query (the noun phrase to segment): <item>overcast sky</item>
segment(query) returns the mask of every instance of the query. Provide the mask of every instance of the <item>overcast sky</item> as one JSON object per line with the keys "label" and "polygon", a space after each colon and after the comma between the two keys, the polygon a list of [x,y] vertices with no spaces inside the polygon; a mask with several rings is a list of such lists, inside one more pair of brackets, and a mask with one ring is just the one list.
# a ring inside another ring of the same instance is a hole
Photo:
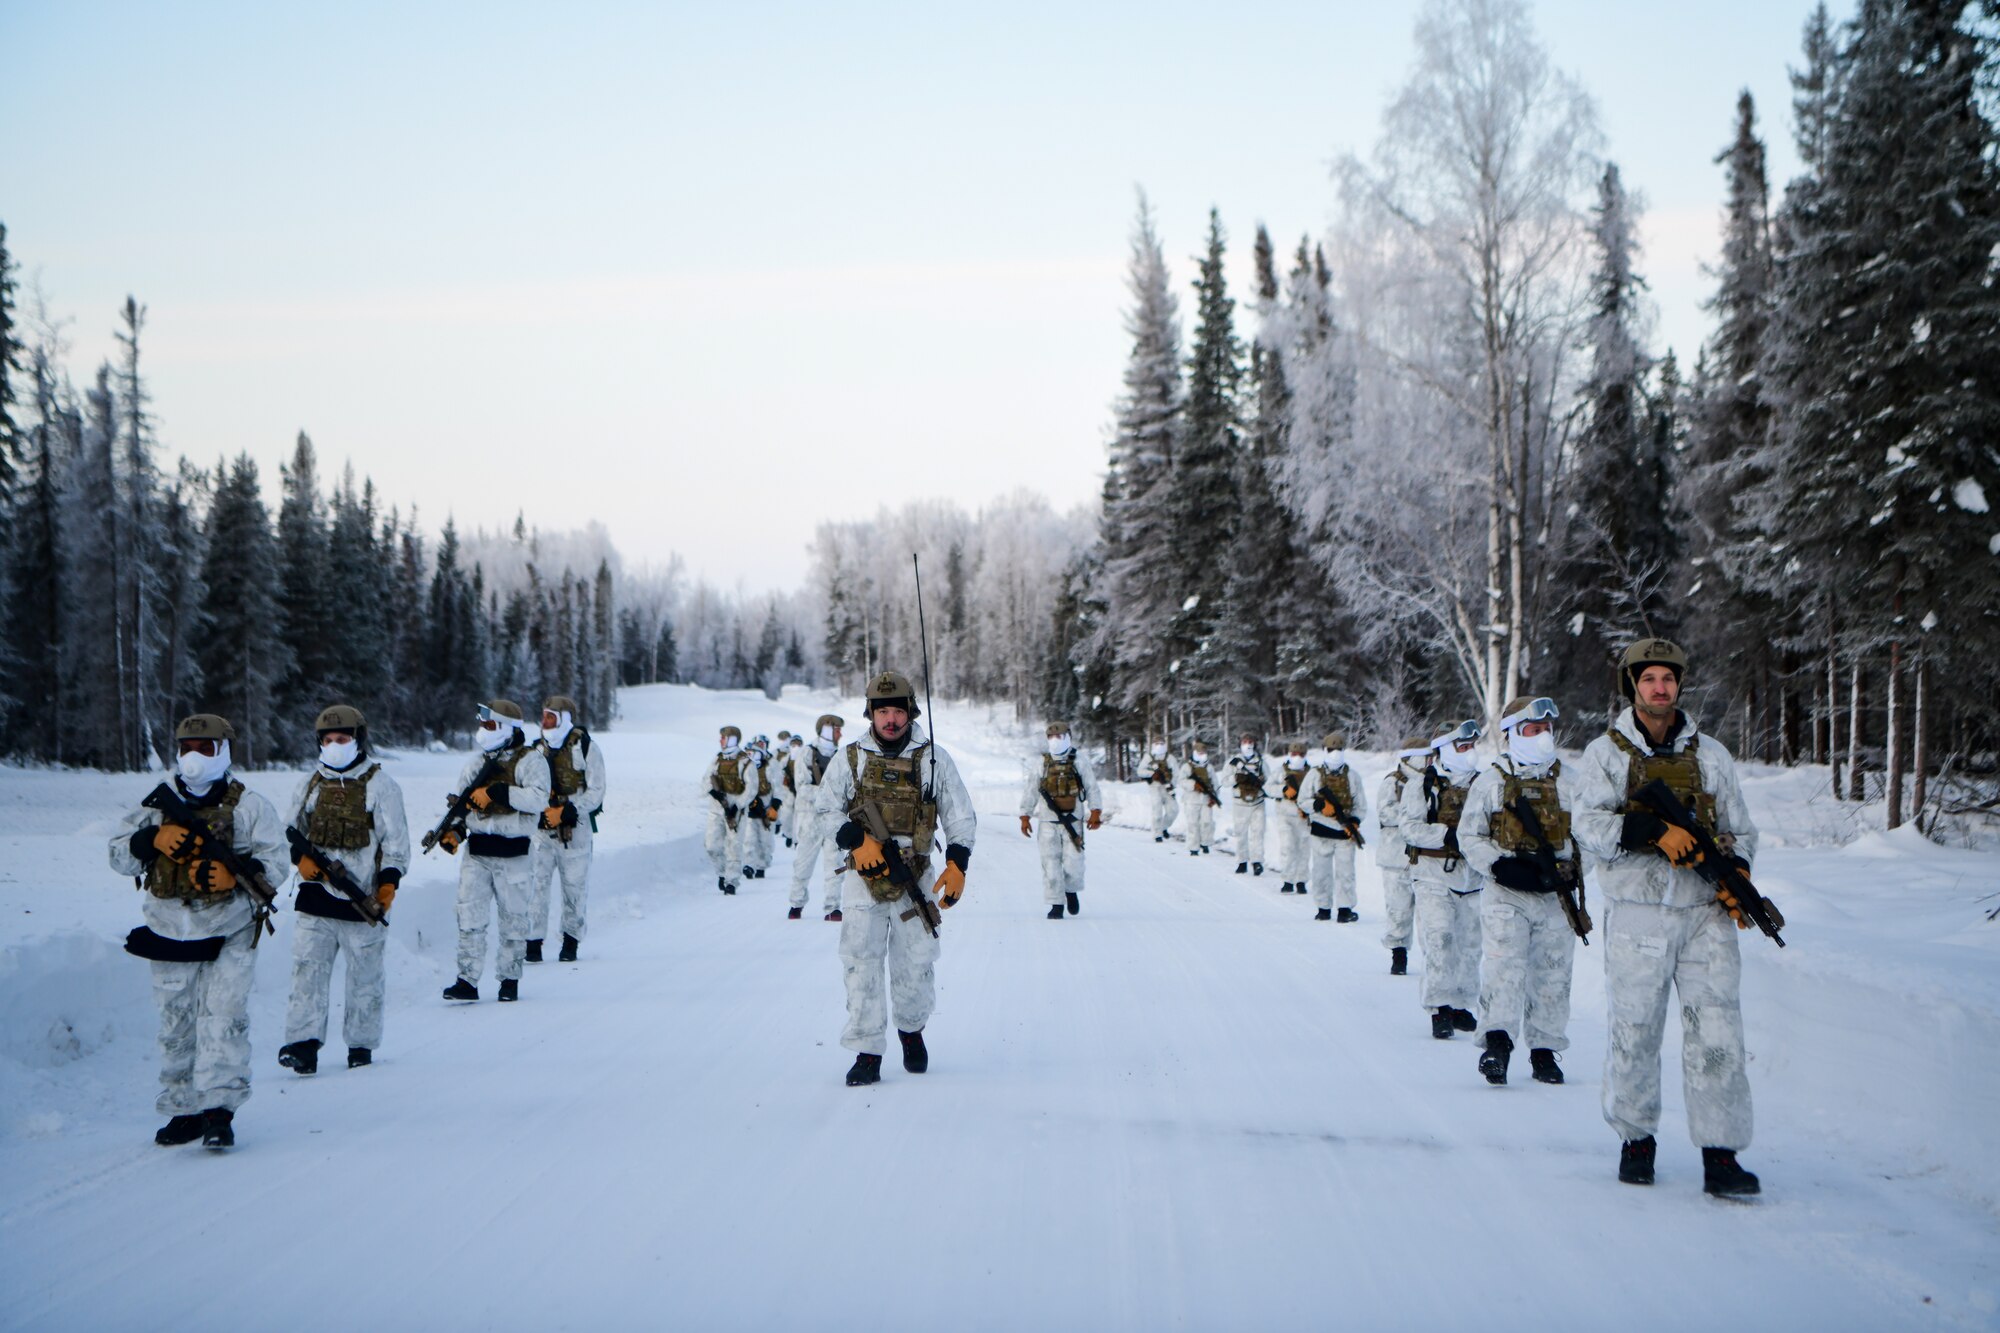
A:
{"label": "overcast sky", "polygon": [[[330,472],[347,460],[431,523],[501,526],[519,510],[548,530],[603,520],[629,561],[663,560],[672,550],[723,587],[788,588],[799,582],[813,522],[913,496],[950,495],[970,507],[1025,486],[1066,505],[1093,500],[1125,354],[1123,276],[1137,185],[1150,192],[1176,272],[1190,277],[1212,203],[1230,231],[1239,296],[1259,220],[1285,251],[1333,217],[1332,160],[1373,143],[1382,108],[1411,62],[1411,6],[1388,3],[1237,3],[1222,26],[1214,4],[1006,4],[154,5],[0,0],[0,211],[14,256],[69,319],[78,378],[110,350],[115,312],[129,291],[151,308],[145,349],[163,442],[199,461],[249,450],[272,479],[300,428],[311,433]],[[1808,6],[1783,0],[1683,0],[1675,5],[1543,0],[1533,10],[1543,41],[1597,97],[1610,154],[1648,204],[1643,265],[1660,309],[1656,339],[1692,365],[1717,237],[1720,168],[1740,87],[1756,95],[1776,188],[1795,170],[1786,79]]]}

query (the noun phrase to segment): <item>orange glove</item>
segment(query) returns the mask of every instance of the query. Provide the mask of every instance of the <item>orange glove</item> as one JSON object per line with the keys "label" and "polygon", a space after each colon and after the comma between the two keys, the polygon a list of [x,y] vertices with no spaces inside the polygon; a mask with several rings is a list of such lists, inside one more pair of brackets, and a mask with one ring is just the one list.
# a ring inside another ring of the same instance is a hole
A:
{"label": "orange glove", "polygon": [[1698,848],[1693,834],[1677,826],[1668,824],[1655,843],[1674,866],[1686,867],[1698,864],[1704,859],[1703,854]]}
{"label": "orange glove", "polygon": [[541,827],[550,831],[555,831],[560,829],[562,821],[563,806],[559,804],[554,804],[545,808],[541,821]]}
{"label": "orange glove", "polygon": [[947,862],[943,871],[933,886],[933,893],[937,898],[941,908],[949,908],[957,903],[965,890],[965,873],[956,863]]}
{"label": "orange glove", "polygon": [[397,893],[397,884],[390,882],[385,882],[377,885],[373,896],[380,911],[386,912],[392,905]]}
{"label": "orange glove", "polygon": [[164,856],[176,862],[185,863],[199,853],[203,840],[190,829],[179,825],[164,823],[157,828],[153,838],[153,846]]}
{"label": "orange glove", "polygon": [[1100,810],[1094,809],[1089,811],[1086,823],[1086,828],[1093,831],[1099,829],[1102,823],[1102,815]]}
{"label": "orange glove", "polygon": [[448,854],[455,855],[461,843],[461,836],[456,829],[447,829],[439,836],[438,843]]}
{"label": "orange glove", "polygon": [[767,804],[764,808],[763,815],[765,822],[775,824],[780,818],[779,812],[777,808]]}
{"label": "orange glove", "polygon": [[473,808],[482,812],[488,811],[494,803],[489,787],[481,787],[473,790],[469,797],[469,801]]}
{"label": "orange glove", "polygon": [[326,874],[325,868],[309,854],[303,854],[297,861],[298,871],[302,881],[324,881]]}
{"label": "orange glove", "polygon": [[1033,832],[1031,817],[1023,814],[1020,818],[1022,836],[1027,837],[1031,837]]}
{"label": "orange glove", "polygon": [[1741,930],[1748,930],[1750,922],[1742,910],[1740,903],[1733,893],[1726,888],[1718,886],[1716,891],[1718,900]]}
{"label": "orange glove", "polygon": [[198,859],[189,863],[188,868],[193,883],[202,892],[220,894],[234,889],[238,882],[234,874],[222,862],[206,859]]}
{"label": "orange glove", "polygon": [[853,866],[865,879],[876,880],[887,876],[889,872],[888,860],[883,845],[871,834],[864,833],[862,843],[851,853]]}

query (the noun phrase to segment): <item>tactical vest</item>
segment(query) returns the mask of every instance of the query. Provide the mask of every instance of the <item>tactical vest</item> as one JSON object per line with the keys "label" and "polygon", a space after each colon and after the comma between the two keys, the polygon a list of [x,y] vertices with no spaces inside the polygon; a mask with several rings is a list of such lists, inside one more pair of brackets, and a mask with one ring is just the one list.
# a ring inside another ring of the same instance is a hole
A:
{"label": "tactical vest", "polygon": [[1044,756],[1042,789],[1051,808],[1062,813],[1073,812],[1076,808],[1078,795],[1082,790],[1081,776],[1073,759],[1058,759],[1052,756]]}
{"label": "tactical vest", "polygon": [[552,803],[565,800],[583,788],[586,783],[586,767],[580,760],[587,760],[591,738],[580,728],[574,728],[562,746],[546,749],[551,778]]}
{"label": "tactical vest", "polygon": [[1213,790],[1214,784],[1212,776],[1208,766],[1190,763],[1190,778],[1198,787]]}
{"label": "tactical vest", "polygon": [[[495,752],[491,757],[500,767],[497,775],[488,785],[500,784],[510,788],[514,786],[519,763],[533,748],[526,746],[509,746]],[[515,812],[508,796],[504,795],[482,813],[488,818]]]}
{"label": "tactical vest", "polygon": [[1345,764],[1337,770],[1319,769],[1320,785],[1319,795],[1322,800],[1329,797],[1336,802],[1341,813],[1351,818],[1354,805],[1350,783],[1350,770]]}
{"label": "tactical vest", "polygon": [[1281,778],[1283,797],[1288,804],[1296,802],[1304,781],[1310,770],[1294,770],[1286,765],[1281,771]]}
{"label": "tactical vest", "polygon": [[381,767],[375,763],[355,779],[333,779],[316,770],[309,783],[307,797],[306,837],[322,849],[351,851],[366,848],[374,836],[374,816],[367,808],[368,783]]}
{"label": "tactical vest", "polygon": [[862,806],[871,800],[877,804],[890,834],[910,837],[913,857],[920,863],[929,858],[937,822],[936,801],[927,799],[922,784],[921,759],[928,742],[893,758],[874,752],[863,752],[857,742],[845,747],[854,787],[847,809],[848,816],[856,819]]}
{"label": "tactical vest", "polygon": [[1655,778],[1661,779],[1675,795],[1695,816],[1705,830],[1713,834],[1716,827],[1715,797],[1705,789],[1697,755],[1698,735],[1690,737],[1687,745],[1677,752],[1647,754],[1643,752],[1621,732],[1614,728],[1608,733],[1614,744],[1629,756],[1626,813],[1650,812],[1649,808],[1630,797],[1641,787]]}
{"label": "tactical vest", "polygon": [[1262,769],[1260,762],[1255,769],[1244,766],[1235,767],[1233,771],[1233,780],[1238,798],[1247,803],[1259,802],[1264,798]]}
{"label": "tactical vest", "polygon": [[[220,900],[235,889],[208,891],[196,885],[187,866],[162,855],[148,865],[145,876],[145,888],[151,895],[164,899],[178,899],[190,903]],[[233,779],[228,783],[223,799],[203,813],[211,835],[226,845],[233,845],[233,825],[235,811],[246,789],[242,783]]]}
{"label": "tactical vest", "polygon": [[727,795],[733,797],[741,796],[746,789],[746,783],[741,770],[740,756],[719,755],[714,768],[714,779],[717,787]]}
{"label": "tactical vest", "polygon": [[[1456,831],[1470,787],[1459,787],[1446,780],[1441,782],[1437,792],[1437,814],[1433,822]],[[1456,861],[1462,859],[1461,852],[1447,848],[1428,848],[1408,847],[1413,862],[1418,857]]]}
{"label": "tactical vest", "polygon": [[820,785],[823,781],[826,768],[831,758],[830,754],[823,753],[815,746],[810,748],[810,762],[814,785]]}
{"label": "tactical vest", "polygon": [[758,779],[758,797],[767,798],[773,793],[769,777],[769,769],[771,760],[767,759],[757,765]]}
{"label": "tactical vest", "polygon": [[783,785],[788,792],[796,792],[795,767],[798,757],[794,754],[786,758],[782,765]]}
{"label": "tactical vest", "polygon": [[1148,783],[1170,783],[1172,779],[1171,763],[1165,758],[1152,760],[1152,767],[1147,778]]}
{"label": "tactical vest", "polygon": [[1541,846],[1527,832],[1512,807],[1524,794],[1539,821],[1549,847],[1559,855],[1569,845],[1571,837],[1570,816],[1559,802],[1557,778],[1560,772],[1560,761],[1555,761],[1543,778],[1524,778],[1510,767],[1500,768],[1503,778],[1501,805],[1491,816],[1489,831],[1494,842],[1509,853],[1534,852]]}

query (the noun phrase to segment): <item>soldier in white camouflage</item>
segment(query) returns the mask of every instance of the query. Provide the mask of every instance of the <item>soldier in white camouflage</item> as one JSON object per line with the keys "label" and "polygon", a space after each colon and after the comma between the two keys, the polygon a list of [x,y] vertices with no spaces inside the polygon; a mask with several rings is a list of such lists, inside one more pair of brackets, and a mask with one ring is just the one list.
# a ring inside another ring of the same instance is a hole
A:
{"label": "soldier in white camouflage", "polygon": [[1431,751],[1425,735],[1406,736],[1395,755],[1396,763],[1384,777],[1377,793],[1378,829],[1375,856],[1383,888],[1386,928],[1381,943],[1391,951],[1391,975],[1406,975],[1414,912],[1414,892],[1410,878],[1414,857],[1403,840],[1399,813],[1404,792],[1410,780],[1419,780]]}
{"label": "soldier in white camouflage", "polygon": [[1316,921],[1358,922],[1355,863],[1360,839],[1359,824],[1367,814],[1366,795],[1359,776],[1347,763],[1345,733],[1326,733],[1319,751],[1298,790],[1294,805],[1308,821],[1310,848],[1310,888],[1316,908]]}
{"label": "soldier in white camouflage", "polygon": [[1191,742],[1188,757],[1177,769],[1181,790],[1181,804],[1186,813],[1186,833],[1189,856],[1208,854],[1215,839],[1215,811],[1221,806],[1220,767],[1212,763],[1207,747],[1201,740]]}
{"label": "soldier in white camouflage", "polygon": [[1239,863],[1234,873],[1261,876],[1264,872],[1264,850],[1269,773],[1255,736],[1245,732],[1240,738],[1238,753],[1229,759],[1227,779],[1232,801],[1232,834]]}
{"label": "soldier in white camouflage", "polygon": [[1102,794],[1093,763],[1076,751],[1068,722],[1049,722],[1044,755],[1031,762],[1020,803],[1020,823],[1023,836],[1036,837],[1036,822],[1040,822],[1038,847],[1049,919],[1057,921],[1080,913],[1080,894],[1084,886],[1084,834],[1102,826]]}
{"label": "soldier in white camouflage", "polygon": [[1310,767],[1307,743],[1301,739],[1289,742],[1274,779],[1277,789],[1272,810],[1272,836],[1274,847],[1271,866],[1281,879],[1280,893],[1307,892],[1310,850],[1307,845],[1309,817],[1300,806],[1300,792],[1308,782]]}
{"label": "soldier in white camouflage", "polygon": [[1421,1002],[1432,1015],[1432,1036],[1448,1040],[1457,1031],[1474,1032],[1478,1023],[1467,1006],[1477,1002],[1480,949],[1479,878],[1466,863],[1458,841],[1458,825],[1469,786],[1479,767],[1475,748],[1483,731],[1478,722],[1467,719],[1431,741],[1431,762],[1421,780],[1406,787],[1400,812],[1403,838],[1416,857],[1413,869],[1416,925],[1425,960]]}
{"label": "soldier in white camouflage", "polygon": [[546,698],[542,711],[539,747],[549,767],[551,786],[548,806],[541,812],[530,867],[530,937],[526,943],[525,962],[542,963],[554,879],[561,879],[562,893],[560,962],[575,962],[587,929],[588,892],[597,824],[606,799],[607,770],[603,751],[580,721],[581,711],[573,697],[557,695]]}
{"label": "soldier in white camouflage", "polygon": [[841,922],[843,859],[831,841],[840,821],[829,822],[816,810],[818,793],[826,778],[828,765],[838,753],[845,719],[830,713],[817,718],[813,743],[803,747],[793,765],[796,848],[793,861],[788,919],[800,920],[810,897],[811,883],[824,850],[826,861],[822,907],[825,921]]}
{"label": "soldier in white camouflage", "polygon": [[1149,820],[1155,843],[1164,843],[1168,837],[1168,832],[1179,812],[1175,793],[1176,781],[1176,766],[1170,755],[1167,741],[1155,738],[1149,744],[1147,757],[1140,766],[1139,778],[1146,783],[1150,795]]}
{"label": "soldier in white camouflage", "polygon": [[[459,775],[460,790],[471,789],[456,907],[458,931],[457,980],[442,993],[448,1001],[477,1001],[477,984],[485,967],[488,925],[497,914],[500,938],[494,954],[499,1001],[515,1002],[528,939],[532,930],[530,871],[534,836],[551,796],[548,760],[539,748],[530,744],[528,727],[520,705],[497,698],[477,709],[479,752],[469,759]],[[454,829],[439,838],[448,853],[457,854],[461,839]]]}
{"label": "soldier in white camouflage", "polygon": [[729,724],[718,731],[718,751],[704,768],[700,782],[707,813],[704,847],[717,874],[717,888],[725,895],[735,895],[746,865],[744,849],[752,818],[749,807],[756,798],[758,775],[750,755],[743,745],[741,728]]}
{"label": "soldier in white camouflage", "polygon": [[[250,1095],[249,995],[253,981],[256,943],[265,923],[254,900],[200,832],[143,805],[128,814],[108,843],[113,871],[133,877],[144,896],[145,925],[129,933],[125,948],[151,963],[153,994],[159,1008],[160,1090],[156,1108],[171,1119],[155,1133],[155,1142],[166,1147],[199,1140],[218,1150],[234,1145],[234,1113]],[[290,873],[282,822],[272,804],[231,776],[233,726],[217,714],[195,714],[178,723],[175,791],[216,839],[257,864],[273,889],[282,887]]]}

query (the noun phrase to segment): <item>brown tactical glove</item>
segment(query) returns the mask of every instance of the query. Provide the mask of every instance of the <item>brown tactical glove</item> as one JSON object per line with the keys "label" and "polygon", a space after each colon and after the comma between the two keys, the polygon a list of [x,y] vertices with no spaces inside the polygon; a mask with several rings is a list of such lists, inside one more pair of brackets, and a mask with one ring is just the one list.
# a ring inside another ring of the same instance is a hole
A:
{"label": "brown tactical glove", "polygon": [[854,868],[867,880],[878,880],[889,875],[889,864],[883,845],[871,834],[864,832],[861,843],[851,853]]}
{"label": "brown tactical glove", "polygon": [[1657,838],[1655,844],[1673,865],[1680,867],[1689,867],[1699,864],[1704,858],[1693,834],[1677,826],[1668,824]]}
{"label": "brown tactical glove", "polygon": [[564,805],[560,804],[553,804],[545,808],[541,820],[541,827],[546,830],[557,831],[562,826]]}
{"label": "brown tactical glove", "polygon": [[962,896],[965,889],[965,872],[956,864],[948,861],[933,887],[933,893],[937,898],[941,908],[949,908],[957,903]]}
{"label": "brown tactical glove", "polygon": [[196,888],[204,893],[221,894],[234,889],[238,882],[234,874],[221,862],[208,859],[196,859],[188,864],[189,875]]}
{"label": "brown tactical glove", "polygon": [[187,827],[163,822],[157,829],[152,839],[153,845],[162,855],[173,861],[184,864],[194,858],[201,849],[203,839]]}
{"label": "brown tactical glove", "polygon": [[1102,812],[1096,808],[1089,811],[1086,823],[1087,830],[1096,831],[1102,826]]}
{"label": "brown tactical glove", "polygon": [[396,897],[398,886],[396,882],[382,882],[377,885],[374,892],[374,896],[378,909],[383,912],[388,911]]}
{"label": "brown tactical glove", "polygon": [[301,880],[305,881],[324,882],[327,870],[313,857],[308,853],[300,856],[296,863]]}
{"label": "brown tactical glove", "polygon": [[461,843],[461,835],[456,829],[447,829],[439,836],[438,845],[444,849],[448,855],[455,855]]}
{"label": "brown tactical glove", "polygon": [[488,811],[495,803],[491,786],[474,789],[470,794],[469,801],[473,808],[482,812]]}
{"label": "brown tactical glove", "polygon": [[1020,816],[1021,832],[1024,837],[1032,837],[1033,831],[1031,817],[1027,815]]}

